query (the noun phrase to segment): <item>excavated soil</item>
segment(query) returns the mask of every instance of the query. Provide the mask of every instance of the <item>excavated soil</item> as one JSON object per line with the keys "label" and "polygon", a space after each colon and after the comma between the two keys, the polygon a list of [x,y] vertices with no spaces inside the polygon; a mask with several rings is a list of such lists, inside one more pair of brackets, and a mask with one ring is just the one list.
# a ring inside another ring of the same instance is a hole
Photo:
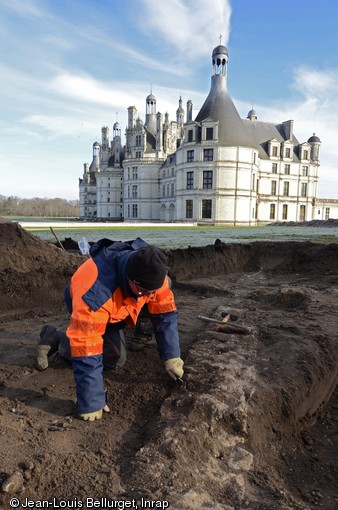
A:
{"label": "excavated soil", "polygon": [[[95,423],[82,422],[76,415],[74,382],[71,368],[57,358],[45,372],[34,369],[35,349],[41,326],[48,322],[65,329],[68,319],[63,302],[63,290],[71,275],[85,259],[76,253],[68,253],[29,234],[16,223],[0,223],[0,486],[0,508],[168,508],[172,510],[233,509],[268,510],[273,509],[306,510],[318,508],[332,510],[338,508],[338,392],[336,388],[338,349],[337,319],[338,315],[338,246],[292,242],[259,242],[248,244],[224,244],[217,240],[213,246],[167,251],[179,314],[179,329],[186,370],[185,385],[177,384],[166,376],[155,347],[129,352],[127,364],[120,371],[104,373],[111,412]],[[200,315],[219,319],[226,310],[238,316],[237,324],[248,328],[248,334],[226,334],[215,330],[214,324],[199,320]]]}

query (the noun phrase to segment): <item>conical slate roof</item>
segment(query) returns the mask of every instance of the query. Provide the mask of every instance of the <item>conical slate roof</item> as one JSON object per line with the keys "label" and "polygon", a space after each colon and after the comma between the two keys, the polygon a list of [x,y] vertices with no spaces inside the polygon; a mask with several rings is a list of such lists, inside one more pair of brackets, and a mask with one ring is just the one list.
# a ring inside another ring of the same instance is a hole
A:
{"label": "conical slate roof", "polygon": [[214,74],[211,79],[211,86],[209,94],[206,99],[195,120],[196,122],[200,122],[208,118],[212,118],[219,121],[219,127],[218,136],[220,145],[225,146],[233,146],[256,147],[255,143],[245,124],[241,118],[227,90],[226,76],[222,74]]}

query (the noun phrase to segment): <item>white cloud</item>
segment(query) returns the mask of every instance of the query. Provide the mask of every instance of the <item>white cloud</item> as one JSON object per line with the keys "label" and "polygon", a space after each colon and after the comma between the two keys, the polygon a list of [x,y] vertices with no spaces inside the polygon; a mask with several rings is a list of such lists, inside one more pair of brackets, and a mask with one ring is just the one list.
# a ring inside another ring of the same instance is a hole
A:
{"label": "white cloud", "polygon": [[329,98],[326,96],[337,93],[338,71],[337,69],[324,70],[314,69],[303,66],[295,70],[293,87],[304,95],[304,97],[310,100],[322,99],[323,100]]}
{"label": "white cloud", "polygon": [[[321,149],[319,179],[319,198],[338,198],[338,155],[337,148],[338,126],[338,117],[336,113],[338,109],[338,69],[321,70],[302,67],[295,70],[292,86],[298,97],[287,100],[278,100],[269,105],[254,105],[259,120],[270,122],[279,123],[290,119],[294,120],[294,134],[300,143],[307,141],[314,133],[322,140]],[[242,116],[246,116],[251,107],[248,103],[241,103],[240,107]]]}
{"label": "white cloud", "polygon": [[191,61],[195,62],[206,54],[210,54],[210,49],[219,43],[218,36],[222,34],[222,44],[226,45],[229,37],[231,8],[229,0],[174,0],[169,2],[165,1],[151,0],[142,0],[144,6],[146,11],[145,16],[140,22],[145,32],[152,35],[154,37],[159,36],[159,44],[163,42],[176,49],[179,59],[186,57],[185,64],[188,69]]}

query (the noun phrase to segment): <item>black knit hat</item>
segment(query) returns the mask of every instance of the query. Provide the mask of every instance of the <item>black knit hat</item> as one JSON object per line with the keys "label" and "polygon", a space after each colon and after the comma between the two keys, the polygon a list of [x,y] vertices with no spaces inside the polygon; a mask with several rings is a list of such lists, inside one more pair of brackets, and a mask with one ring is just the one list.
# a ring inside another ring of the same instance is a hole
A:
{"label": "black knit hat", "polygon": [[137,251],[130,258],[127,267],[127,277],[132,281],[141,287],[148,290],[154,290],[158,289],[162,286],[168,270],[167,262],[167,258],[161,250],[153,246],[148,246]]}

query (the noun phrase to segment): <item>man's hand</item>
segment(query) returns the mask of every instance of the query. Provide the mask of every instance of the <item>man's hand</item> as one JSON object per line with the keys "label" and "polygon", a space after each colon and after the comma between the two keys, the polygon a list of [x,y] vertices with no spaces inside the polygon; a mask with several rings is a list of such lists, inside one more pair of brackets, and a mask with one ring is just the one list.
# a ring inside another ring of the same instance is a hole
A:
{"label": "man's hand", "polygon": [[183,367],[184,363],[182,359],[180,358],[172,358],[165,361],[165,368],[170,377],[174,379],[175,380],[179,378],[180,380],[183,376],[184,372]]}
{"label": "man's hand", "polygon": [[87,421],[93,421],[98,420],[102,418],[103,411],[108,412],[110,412],[110,407],[109,409],[108,405],[104,405],[106,406],[102,409],[94,412],[82,414],[79,414],[79,417],[84,420]]}

